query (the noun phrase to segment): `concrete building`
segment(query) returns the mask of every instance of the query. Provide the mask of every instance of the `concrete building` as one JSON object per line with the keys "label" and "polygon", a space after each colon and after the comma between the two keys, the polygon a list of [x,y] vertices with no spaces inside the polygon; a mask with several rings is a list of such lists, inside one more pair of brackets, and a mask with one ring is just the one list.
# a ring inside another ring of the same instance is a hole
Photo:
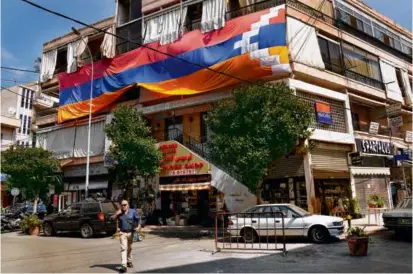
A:
{"label": "concrete building", "polygon": [[11,87],[7,89],[2,89],[1,97],[2,121],[2,127],[1,131],[2,135],[1,144],[3,151],[12,145],[20,145],[28,147],[32,147],[36,144],[34,140],[35,136],[34,131],[36,127],[33,127],[35,115],[34,104],[37,94],[38,87],[36,82],[34,82]]}
{"label": "concrete building", "polygon": [[[269,81],[285,81],[301,99],[314,108],[314,132],[309,141],[313,148],[302,155],[292,155],[275,161],[276,170],[265,179],[263,196],[271,202],[290,202],[313,211],[320,211],[335,214],[342,200],[358,197],[363,211],[367,206],[367,201],[372,194],[382,195],[390,207],[396,197],[392,191],[392,186],[406,184],[406,178],[394,178],[392,171],[399,164],[393,161],[394,155],[407,153],[411,148],[411,132],[412,98],[411,33],[360,1],[354,0],[285,0],[253,1],[247,6],[245,1],[183,1],[167,0],[157,1],[117,0],[115,17],[95,23],[99,28],[108,29],[130,40],[114,39],[86,28],[79,31],[87,37],[95,59],[104,59],[97,66],[103,65],[107,57],[126,56],[122,62],[127,62],[134,53],[141,53],[139,45],[161,41],[156,46],[162,50],[170,50],[169,54],[178,55],[183,52],[178,44],[181,37],[194,36],[220,29],[233,20],[240,22],[249,15],[255,13],[258,19],[242,34],[234,47],[259,58],[264,66],[282,63],[281,59],[264,58],[258,54],[253,36],[278,15],[278,7],[284,4],[290,73],[277,73],[264,78]],[[209,183],[225,196],[225,202],[237,211],[251,204],[254,197],[235,179],[237,175],[214,165],[203,151],[211,135],[202,118],[211,102],[230,97],[232,88],[222,87],[191,95],[172,96],[153,91],[149,84],[141,87],[134,86],[105,108],[93,114],[91,162],[97,171],[91,175],[90,188],[112,197],[119,191],[112,188],[107,170],[104,165],[104,156],[110,144],[104,136],[103,127],[110,119],[112,110],[119,104],[130,104],[140,109],[149,120],[156,139],[160,142],[175,140],[183,146],[182,151],[197,156],[210,170],[196,170],[195,175],[207,178],[196,183]],[[46,116],[37,116],[40,145],[55,152],[60,159],[66,176],[66,199],[70,202],[78,200],[84,188],[87,118],[83,116],[57,125],[56,109],[50,109]],[[79,39],[73,34],[68,34],[44,44],[44,57],[55,66],[43,68],[42,93],[51,96],[59,96],[57,73],[64,70],[82,78],[84,82],[89,78],[87,62],[80,64],[73,61],[86,55],[82,52],[76,53],[77,58],[67,55],[67,50]],[[167,186],[180,172],[163,170],[155,183],[163,201],[162,208],[167,207],[170,191]],[[212,8],[209,4],[221,7],[213,17],[207,18],[209,13],[201,10]],[[142,57],[152,62],[160,61],[158,56],[148,54]],[[197,176],[184,175],[178,178],[183,182]],[[211,37],[224,41],[217,30]],[[100,82],[94,86],[98,91],[106,82]],[[83,68],[67,66],[68,62]],[[327,115],[328,119],[318,119],[322,115]],[[234,75],[242,75],[241,69]]]}

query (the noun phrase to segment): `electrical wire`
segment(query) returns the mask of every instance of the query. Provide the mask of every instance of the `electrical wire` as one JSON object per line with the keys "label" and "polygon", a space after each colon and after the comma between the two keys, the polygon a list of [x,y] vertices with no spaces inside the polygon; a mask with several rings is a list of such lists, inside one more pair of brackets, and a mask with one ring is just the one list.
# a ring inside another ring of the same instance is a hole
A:
{"label": "electrical wire", "polygon": [[38,73],[36,74],[40,73],[38,71],[30,70],[16,68],[5,66],[1,66],[1,69],[3,69],[17,71],[23,72]]}

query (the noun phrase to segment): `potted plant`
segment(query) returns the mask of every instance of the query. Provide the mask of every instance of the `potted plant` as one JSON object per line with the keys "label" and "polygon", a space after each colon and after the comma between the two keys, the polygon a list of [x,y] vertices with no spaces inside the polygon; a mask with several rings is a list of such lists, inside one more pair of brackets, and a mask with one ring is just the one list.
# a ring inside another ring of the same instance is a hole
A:
{"label": "potted plant", "polygon": [[27,216],[20,222],[20,226],[23,232],[31,235],[38,236],[40,233],[41,222],[39,218],[35,215],[29,215],[31,216]]}
{"label": "potted plant", "polygon": [[385,204],[384,198],[375,194],[373,195],[371,195],[369,200],[368,201],[368,206],[371,208],[382,208],[386,205]]}
{"label": "potted plant", "polygon": [[353,256],[366,256],[368,251],[368,249],[369,237],[365,231],[365,227],[350,227],[347,231],[347,240],[350,253]]}

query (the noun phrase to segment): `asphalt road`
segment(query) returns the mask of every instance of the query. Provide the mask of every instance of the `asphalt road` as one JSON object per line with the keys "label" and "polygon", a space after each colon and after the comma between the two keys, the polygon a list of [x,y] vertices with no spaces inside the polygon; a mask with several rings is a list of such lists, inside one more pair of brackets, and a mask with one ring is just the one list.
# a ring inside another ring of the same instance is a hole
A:
{"label": "asphalt road", "polygon": [[[235,252],[224,251],[211,255],[214,245],[211,239],[197,239],[193,240],[147,235],[143,242],[134,243],[133,254],[134,268],[128,272],[207,272],[211,273],[234,272],[350,272],[396,272],[412,273],[412,242],[396,241],[389,231],[371,237],[372,241],[369,246],[369,253],[367,257],[351,257],[348,253],[347,243],[343,240],[334,242],[329,244],[317,245],[309,243],[305,240],[290,240],[287,244],[288,254],[284,257],[278,252],[239,251]],[[32,272],[75,272],[116,273],[120,260],[120,249],[119,242],[109,237],[102,237],[85,240],[76,235],[61,235],[56,237],[28,236],[15,233],[2,234],[1,241],[1,273]]]}

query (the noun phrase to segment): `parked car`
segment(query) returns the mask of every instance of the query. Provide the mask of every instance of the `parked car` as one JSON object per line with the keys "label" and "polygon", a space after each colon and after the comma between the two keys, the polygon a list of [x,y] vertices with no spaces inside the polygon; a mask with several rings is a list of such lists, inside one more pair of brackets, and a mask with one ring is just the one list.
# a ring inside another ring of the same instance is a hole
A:
{"label": "parked car", "polygon": [[110,217],[115,214],[119,208],[119,204],[111,201],[103,200],[88,199],[81,202],[71,204],[68,208],[64,209],[62,212],[48,215],[44,218],[43,226],[44,234],[47,236],[51,236],[58,232],[80,231],[82,238],[89,238],[98,233],[115,233],[116,229],[116,224]]}
{"label": "parked car", "polygon": [[290,204],[267,204],[254,206],[244,211],[245,214],[230,215],[228,229],[232,236],[241,237],[245,242],[249,243],[256,242],[259,237],[276,236],[282,236],[282,213],[284,217],[285,236],[300,236],[309,237],[314,243],[321,243],[325,242],[332,236],[340,236],[344,231],[344,223],[342,218],[330,216],[316,215],[312,215],[300,207]]}
{"label": "parked car", "polygon": [[390,230],[394,231],[397,237],[401,237],[410,236],[411,238],[412,232],[412,197],[404,199],[393,209],[383,213],[383,220],[384,226]]}

